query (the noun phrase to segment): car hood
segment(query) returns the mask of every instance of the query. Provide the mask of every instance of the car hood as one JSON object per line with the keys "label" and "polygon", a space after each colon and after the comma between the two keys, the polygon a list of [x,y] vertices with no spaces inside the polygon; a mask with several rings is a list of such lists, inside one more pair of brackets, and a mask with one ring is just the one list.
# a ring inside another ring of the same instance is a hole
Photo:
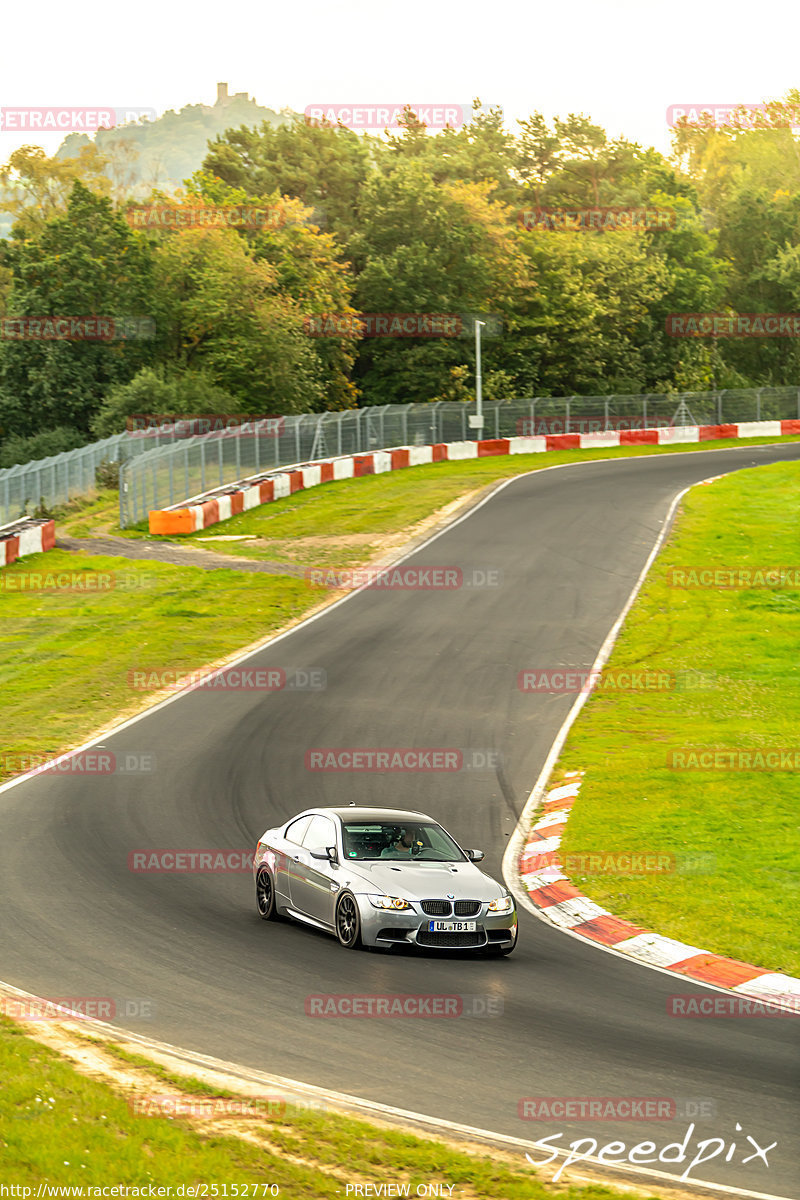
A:
{"label": "car hood", "polygon": [[472,863],[462,862],[452,864],[431,862],[424,864],[401,863],[394,860],[384,860],[375,862],[342,863],[343,883],[347,883],[355,890],[365,890],[378,894],[397,895],[410,900],[446,897],[450,893],[457,899],[491,900],[501,894],[501,886]]}

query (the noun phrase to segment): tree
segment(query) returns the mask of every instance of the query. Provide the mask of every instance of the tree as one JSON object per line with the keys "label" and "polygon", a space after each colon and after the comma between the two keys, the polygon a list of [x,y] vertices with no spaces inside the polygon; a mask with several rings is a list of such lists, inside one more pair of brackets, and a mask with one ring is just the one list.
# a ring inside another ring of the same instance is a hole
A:
{"label": "tree", "polygon": [[303,412],[323,405],[324,387],[317,359],[302,328],[302,314],[292,299],[275,293],[276,270],[265,261],[256,261],[246,242],[233,231],[196,229],[166,238],[159,246],[155,261],[155,286],[164,299],[167,317],[165,362],[181,369],[203,370],[212,381],[240,400],[244,411],[261,414]]}
{"label": "tree", "polygon": [[260,197],[278,194],[297,198],[312,210],[315,224],[340,235],[342,240],[356,227],[360,191],[369,174],[372,154],[368,139],[339,126],[299,119],[276,127],[263,123],[260,130],[242,128],[228,131],[211,143],[203,165],[205,171],[251,196]]}
{"label": "tree", "polygon": [[[492,183],[448,183],[436,186],[419,160],[399,160],[388,172],[373,176],[362,194],[363,227],[349,242],[357,278],[355,306],[364,313],[464,314],[508,312],[512,296],[525,288],[510,209],[491,200]],[[366,403],[375,404],[423,400],[444,392],[451,378],[451,368],[473,360],[473,340],[469,337],[369,338],[363,340],[356,375]],[[487,371],[492,369],[499,353],[498,342],[486,342]],[[474,328],[467,322],[466,334]]]}
{"label": "tree", "polygon": [[[74,183],[65,214],[49,219],[34,236],[26,237],[18,227],[3,254],[13,279],[6,302],[9,317],[82,317],[86,316],[150,318],[158,331],[160,319],[153,302],[153,258],[147,239],[133,233],[107,199],[94,194],[79,182]],[[30,435],[55,426],[68,426],[87,434],[90,422],[108,388],[131,377],[157,354],[158,339],[99,340],[7,340],[0,342],[0,421],[4,434]]]}
{"label": "tree", "polygon": [[22,146],[12,153],[8,161],[0,170],[0,212],[10,213],[20,234],[31,236],[41,229],[49,219],[66,212],[74,184],[79,182],[96,194],[107,195],[110,191],[110,181],[105,177],[106,159],[91,142],[79,148],[74,157],[48,157],[40,146]]}

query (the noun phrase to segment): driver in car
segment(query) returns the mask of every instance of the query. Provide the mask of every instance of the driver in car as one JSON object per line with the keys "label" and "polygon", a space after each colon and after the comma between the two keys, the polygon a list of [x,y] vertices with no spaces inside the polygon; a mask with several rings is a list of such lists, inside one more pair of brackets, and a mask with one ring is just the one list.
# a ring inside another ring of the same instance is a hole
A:
{"label": "driver in car", "polygon": [[381,853],[381,858],[410,857],[413,853],[415,846],[413,831],[408,829],[401,829],[397,841],[390,844],[383,849]]}

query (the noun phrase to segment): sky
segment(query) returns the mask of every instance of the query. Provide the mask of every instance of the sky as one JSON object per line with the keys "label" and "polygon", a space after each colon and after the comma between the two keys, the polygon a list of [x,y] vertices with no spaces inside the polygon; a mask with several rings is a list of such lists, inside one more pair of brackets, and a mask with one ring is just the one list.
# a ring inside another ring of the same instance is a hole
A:
{"label": "sky", "polygon": [[[729,104],[777,99],[800,84],[800,4],[795,0],[776,0],[770,5],[733,0],[717,3],[653,3],[646,0],[505,0],[503,4],[479,0],[402,5],[368,0],[309,0],[297,5],[241,0],[233,5],[197,0],[192,3],[111,4],[90,0],[74,5],[41,0],[34,6],[9,5],[3,13],[0,52],[0,107],[128,107],[163,111],[190,103],[214,104],[217,81],[228,81],[230,92],[246,92],[264,106],[302,111],[310,104],[468,103],[475,96],[504,110],[507,128],[536,109],[548,117],[582,111],[610,132],[670,153],[667,106],[684,103]],[[31,136],[1,128],[0,162],[19,145],[33,142],[54,153],[62,135]]]}

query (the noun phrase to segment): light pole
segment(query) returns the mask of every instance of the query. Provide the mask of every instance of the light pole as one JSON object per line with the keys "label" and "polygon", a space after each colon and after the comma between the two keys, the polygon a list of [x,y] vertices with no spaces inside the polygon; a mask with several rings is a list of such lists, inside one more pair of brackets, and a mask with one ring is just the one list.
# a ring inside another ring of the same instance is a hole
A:
{"label": "light pole", "polygon": [[481,354],[481,343],[480,330],[486,323],[475,319],[476,385],[476,415],[470,418],[470,426],[476,429],[476,440],[480,440],[483,432],[482,387]]}

